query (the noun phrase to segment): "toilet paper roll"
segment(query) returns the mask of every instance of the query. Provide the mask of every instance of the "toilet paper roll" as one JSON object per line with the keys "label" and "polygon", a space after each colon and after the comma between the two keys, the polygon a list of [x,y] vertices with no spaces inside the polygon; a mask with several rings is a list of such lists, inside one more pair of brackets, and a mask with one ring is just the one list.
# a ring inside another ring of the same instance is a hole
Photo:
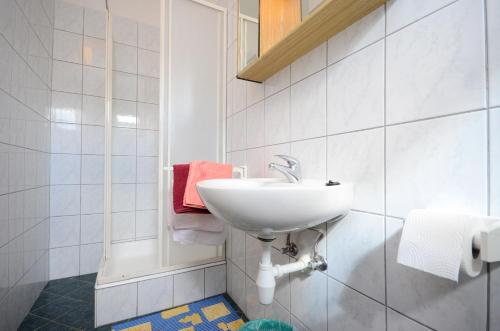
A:
{"label": "toilet paper roll", "polygon": [[461,270],[471,277],[477,276],[481,271],[483,262],[478,254],[473,255],[473,236],[486,226],[487,222],[485,217],[439,211],[423,210],[413,210],[409,214],[405,222],[398,252],[398,263],[445,278],[457,281]]}

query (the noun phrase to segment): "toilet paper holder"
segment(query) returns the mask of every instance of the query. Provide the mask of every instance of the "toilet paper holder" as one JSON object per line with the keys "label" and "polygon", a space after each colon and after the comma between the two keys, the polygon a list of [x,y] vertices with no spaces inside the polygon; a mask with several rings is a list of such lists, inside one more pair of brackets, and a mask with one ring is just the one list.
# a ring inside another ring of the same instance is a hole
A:
{"label": "toilet paper holder", "polygon": [[483,261],[488,262],[495,262],[500,261],[500,220],[497,219],[480,231],[474,235],[473,240],[473,249],[479,251],[480,256]]}

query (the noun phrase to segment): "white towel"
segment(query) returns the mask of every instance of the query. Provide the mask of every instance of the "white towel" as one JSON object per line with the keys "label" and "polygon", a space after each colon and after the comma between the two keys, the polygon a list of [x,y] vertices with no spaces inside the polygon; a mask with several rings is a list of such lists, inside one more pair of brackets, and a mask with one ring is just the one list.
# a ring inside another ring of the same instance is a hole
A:
{"label": "white towel", "polygon": [[172,216],[171,225],[174,230],[197,230],[209,232],[220,232],[224,231],[224,222],[216,218],[212,215],[208,214],[176,214]]}
{"label": "white towel", "polygon": [[173,237],[174,241],[179,242],[183,244],[190,244],[213,245],[220,245],[224,243],[226,239],[227,235],[227,231],[224,226],[224,230],[220,232],[212,232],[196,230],[173,230]]}

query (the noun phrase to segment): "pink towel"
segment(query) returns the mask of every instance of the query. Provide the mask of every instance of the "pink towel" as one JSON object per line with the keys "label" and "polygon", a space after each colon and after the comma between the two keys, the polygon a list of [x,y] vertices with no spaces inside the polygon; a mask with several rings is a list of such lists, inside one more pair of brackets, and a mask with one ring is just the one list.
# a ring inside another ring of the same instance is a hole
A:
{"label": "pink towel", "polygon": [[209,179],[230,178],[232,177],[232,165],[226,164],[214,163],[206,161],[194,161],[190,163],[188,179],[187,179],[183,202],[184,206],[188,207],[206,209],[206,208],[197,191],[196,184],[201,181]]}

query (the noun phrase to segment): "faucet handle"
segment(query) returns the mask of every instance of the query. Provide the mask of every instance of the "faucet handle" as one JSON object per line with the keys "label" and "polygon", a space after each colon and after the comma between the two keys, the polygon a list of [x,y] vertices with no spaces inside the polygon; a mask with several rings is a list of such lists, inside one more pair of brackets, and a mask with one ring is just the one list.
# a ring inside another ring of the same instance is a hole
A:
{"label": "faucet handle", "polygon": [[279,155],[274,155],[274,156],[282,159],[287,162],[288,166],[291,167],[299,166],[300,164],[299,160],[291,156],[285,155],[281,155],[281,154]]}

